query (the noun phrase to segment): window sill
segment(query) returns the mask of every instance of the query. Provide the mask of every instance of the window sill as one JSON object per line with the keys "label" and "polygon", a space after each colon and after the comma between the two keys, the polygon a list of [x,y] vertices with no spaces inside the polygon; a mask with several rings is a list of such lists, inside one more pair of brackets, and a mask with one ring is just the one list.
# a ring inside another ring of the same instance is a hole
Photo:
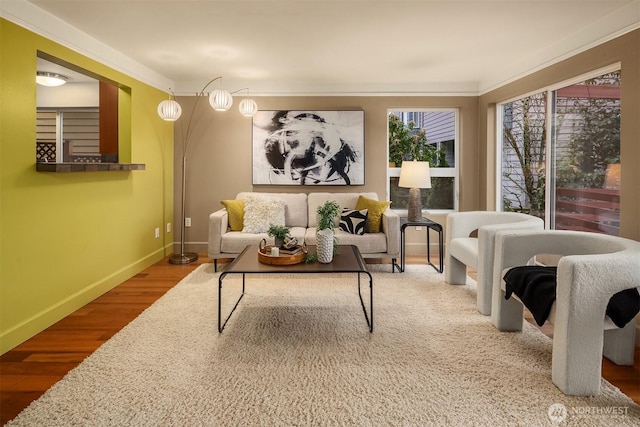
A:
{"label": "window sill", "polygon": [[134,164],[112,163],[50,163],[38,162],[36,165],[36,172],[83,172],[106,171],[122,171],[145,170],[146,166],[145,164]]}

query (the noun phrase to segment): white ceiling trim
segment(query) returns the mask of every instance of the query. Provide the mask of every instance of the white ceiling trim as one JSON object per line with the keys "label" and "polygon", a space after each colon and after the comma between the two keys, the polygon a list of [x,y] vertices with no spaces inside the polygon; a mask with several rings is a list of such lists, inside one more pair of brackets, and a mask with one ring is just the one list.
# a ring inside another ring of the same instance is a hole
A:
{"label": "white ceiling trim", "polygon": [[24,0],[2,0],[0,4],[0,16],[39,35],[49,39],[101,63],[127,75],[151,86],[166,92],[174,85],[173,81],[142,65],[105,44],[83,32],[45,11]]}

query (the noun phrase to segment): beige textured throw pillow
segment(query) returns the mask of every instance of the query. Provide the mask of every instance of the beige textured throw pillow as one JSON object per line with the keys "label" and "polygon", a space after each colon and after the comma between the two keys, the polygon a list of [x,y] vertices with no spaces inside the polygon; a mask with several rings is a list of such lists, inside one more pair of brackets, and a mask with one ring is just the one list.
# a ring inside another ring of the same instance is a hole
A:
{"label": "beige textured throw pillow", "polygon": [[254,195],[249,195],[244,198],[244,219],[242,232],[247,233],[266,233],[271,224],[285,226],[285,202],[280,199]]}

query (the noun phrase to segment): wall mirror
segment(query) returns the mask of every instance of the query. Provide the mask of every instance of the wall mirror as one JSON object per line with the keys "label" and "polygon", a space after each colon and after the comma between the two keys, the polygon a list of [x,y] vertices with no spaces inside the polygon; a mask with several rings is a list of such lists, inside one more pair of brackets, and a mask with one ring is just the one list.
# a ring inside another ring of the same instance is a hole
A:
{"label": "wall mirror", "polygon": [[42,52],[38,52],[37,62],[36,121],[36,162],[41,163],[119,163],[119,86],[114,82],[108,81],[93,73]]}

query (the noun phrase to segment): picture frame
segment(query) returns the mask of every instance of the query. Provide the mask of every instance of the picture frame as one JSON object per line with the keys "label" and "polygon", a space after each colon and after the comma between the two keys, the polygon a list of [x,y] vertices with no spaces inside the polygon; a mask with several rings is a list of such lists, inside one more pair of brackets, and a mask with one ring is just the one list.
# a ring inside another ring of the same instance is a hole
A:
{"label": "picture frame", "polygon": [[365,171],[364,140],[364,110],[259,110],[253,118],[252,145],[252,175],[253,185],[303,185],[307,186],[326,185],[364,185]]}

